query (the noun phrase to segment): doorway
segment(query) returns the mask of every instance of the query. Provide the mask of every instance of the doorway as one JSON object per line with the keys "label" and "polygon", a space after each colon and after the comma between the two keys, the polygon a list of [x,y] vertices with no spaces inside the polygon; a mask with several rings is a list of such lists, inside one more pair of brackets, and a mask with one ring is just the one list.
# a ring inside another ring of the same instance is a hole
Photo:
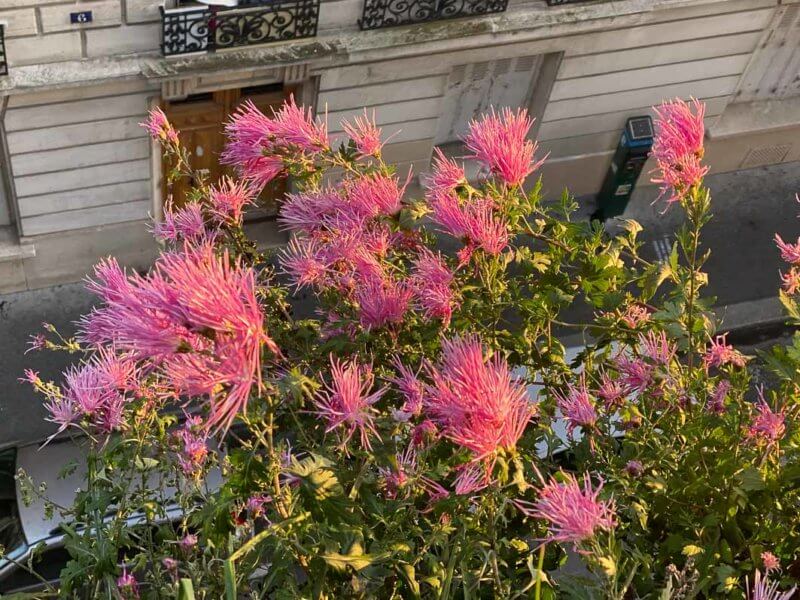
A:
{"label": "doorway", "polygon": [[[165,102],[162,107],[168,119],[179,132],[180,141],[188,151],[191,168],[196,171],[203,171],[211,184],[217,183],[223,175],[234,175],[233,168],[220,164],[219,158],[225,146],[224,125],[243,102],[252,101],[257,108],[269,116],[280,108],[289,95],[296,92],[297,87],[280,84],[267,85],[239,88],[191,95],[182,100]],[[251,218],[274,215],[277,206],[276,202],[286,193],[287,183],[285,178],[278,178],[265,187],[258,199],[256,206],[251,209],[246,217]],[[177,207],[184,205],[190,196],[190,190],[198,183],[185,177],[177,180],[167,189],[166,176],[162,180],[162,197]],[[176,166],[174,159],[165,157],[162,166],[164,174]]]}

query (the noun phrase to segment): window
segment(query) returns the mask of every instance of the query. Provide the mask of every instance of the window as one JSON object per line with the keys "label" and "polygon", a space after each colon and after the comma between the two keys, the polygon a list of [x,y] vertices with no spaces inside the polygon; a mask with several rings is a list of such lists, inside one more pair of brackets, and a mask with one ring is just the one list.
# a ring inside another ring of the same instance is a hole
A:
{"label": "window", "polygon": [[447,86],[438,123],[436,145],[457,142],[466,133],[469,122],[494,107],[527,107],[531,99],[535,81],[541,61],[541,56],[525,56],[457,66],[452,69]]}

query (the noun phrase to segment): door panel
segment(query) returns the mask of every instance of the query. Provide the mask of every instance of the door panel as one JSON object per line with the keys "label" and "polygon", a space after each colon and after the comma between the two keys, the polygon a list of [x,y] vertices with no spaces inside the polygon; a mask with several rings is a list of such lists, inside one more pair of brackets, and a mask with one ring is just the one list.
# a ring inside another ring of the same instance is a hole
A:
{"label": "door panel", "polygon": [[[180,133],[180,140],[189,153],[190,164],[194,170],[208,170],[208,181],[215,182],[224,173],[219,163],[219,156],[224,147],[224,137],[222,132],[226,115],[225,107],[213,99],[209,100],[171,103],[164,108],[169,120]],[[169,198],[171,193],[174,206],[182,206],[186,201],[188,191],[196,182],[183,178],[178,179],[170,189],[166,189],[166,177],[164,177],[164,197]],[[174,160],[164,160],[165,173],[175,166]]]}
{"label": "door panel", "polygon": [[[164,110],[169,120],[180,132],[180,138],[190,155],[191,166],[196,170],[207,169],[209,183],[215,183],[224,175],[234,175],[233,169],[219,164],[219,157],[225,146],[224,124],[244,101],[250,100],[265,114],[270,115],[279,108],[295,87],[262,86],[255,88],[224,90],[191,98],[185,101],[167,103]],[[281,178],[266,186],[258,200],[258,206],[249,212],[253,216],[275,214],[276,200],[284,195],[287,189],[286,180]],[[170,191],[164,183],[163,197],[168,198],[171,194],[174,205],[180,206],[186,202],[188,192],[193,182],[184,178],[174,183]],[[175,165],[165,160],[164,165],[165,173]]]}

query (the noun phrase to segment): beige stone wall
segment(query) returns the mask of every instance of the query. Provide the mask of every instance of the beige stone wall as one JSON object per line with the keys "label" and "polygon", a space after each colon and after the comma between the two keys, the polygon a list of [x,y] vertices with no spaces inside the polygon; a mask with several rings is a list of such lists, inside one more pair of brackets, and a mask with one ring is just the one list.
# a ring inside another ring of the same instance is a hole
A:
{"label": "beige stone wall", "polygon": [[[190,58],[164,59],[157,52],[160,24],[157,0],[0,0],[0,21],[8,21],[7,44],[11,76],[0,84],[0,93],[9,95],[3,117],[8,164],[1,165],[11,176],[18,242],[35,246],[35,255],[9,257],[0,238],[0,292],[79,279],[101,255],[119,254],[128,265],[145,266],[157,250],[145,227],[148,213],[158,209],[153,197],[153,156],[145,134],[138,126],[151,102],[170,81],[191,81],[194,90],[263,79],[265,69],[306,73],[316,85],[316,111],[327,115],[333,136],[342,134],[339,121],[368,110],[392,137],[384,149],[387,159],[399,165],[401,173],[425,174],[429,166],[453,69],[532,57],[553,68],[521,73],[533,86],[530,107],[538,118],[537,136],[550,158],[543,169],[547,194],[556,194],[567,185],[577,195],[597,192],[627,117],[649,112],[651,106],[669,98],[696,96],[706,101],[711,139],[707,156],[715,172],[800,158],[800,144],[796,143],[800,117],[796,104],[771,107],[782,119],[779,128],[761,108],[735,103],[744,81],[758,81],[752,58],[786,8],[776,0],[620,0],[549,9],[543,0],[511,0],[507,14],[367,32],[357,30],[363,0],[322,0],[318,38]],[[69,24],[69,12],[92,9],[95,22],[80,27]],[[274,243],[282,241],[268,225],[257,232]]]}
{"label": "beige stone wall", "polygon": [[[157,51],[160,43],[160,31],[158,7],[161,2],[154,0],[1,0],[0,5],[0,22],[6,22],[6,41],[7,59],[11,67],[55,62],[85,58]],[[84,24],[70,24],[70,13],[91,9],[94,21]]]}

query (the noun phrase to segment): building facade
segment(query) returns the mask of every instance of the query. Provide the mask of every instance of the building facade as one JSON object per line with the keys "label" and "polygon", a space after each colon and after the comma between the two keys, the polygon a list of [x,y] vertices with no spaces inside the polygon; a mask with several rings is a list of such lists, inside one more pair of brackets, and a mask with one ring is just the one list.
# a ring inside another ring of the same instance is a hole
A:
{"label": "building facade", "polygon": [[[235,8],[211,8],[191,2],[147,0],[0,0],[4,43],[0,49],[0,205],[0,293],[38,288],[80,279],[100,257],[113,253],[131,267],[146,268],[158,251],[147,224],[163,210],[162,165],[158,150],[138,125],[151,107],[162,106],[181,131],[198,165],[215,173],[217,155],[222,146],[221,124],[243,99],[250,99],[267,110],[291,94],[326,117],[334,135],[341,119],[372,111],[390,139],[384,150],[386,158],[417,175],[427,172],[434,147],[458,153],[458,139],[470,119],[490,106],[525,106],[536,118],[535,135],[550,157],[542,170],[547,194],[557,194],[565,186],[578,196],[598,192],[627,117],[648,114],[651,106],[671,97],[699,97],[707,102],[708,160],[715,173],[800,159],[800,0],[548,0],[240,0]],[[283,239],[268,214],[250,224],[255,236],[269,244]]]}

